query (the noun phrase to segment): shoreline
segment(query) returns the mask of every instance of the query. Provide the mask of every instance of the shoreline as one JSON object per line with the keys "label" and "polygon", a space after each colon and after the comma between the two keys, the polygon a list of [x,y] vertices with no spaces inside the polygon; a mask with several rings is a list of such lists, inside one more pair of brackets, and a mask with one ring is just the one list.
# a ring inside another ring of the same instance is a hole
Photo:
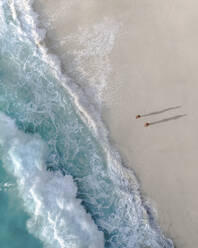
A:
{"label": "shoreline", "polygon": [[[197,242],[198,218],[197,212],[198,202],[196,198],[196,175],[198,171],[196,164],[197,159],[196,152],[198,146],[196,126],[198,119],[195,108],[197,101],[196,92],[196,63],[198,56],[196,46],[197,35],[191,25],[195,17],[193,6],[182,1],[179,11],[177,11],[178,1],[174,1],[174,4],[162,3],[155,4],[153,0],[153,5],[148,6],[143,10],[139,8],[135,18],[128,18],[128,25],[134,32],[129,32],[125,40],[121,40],[116,46],[111,60],[115,71],[119,71],[123,84],[116,83],[116,79],[109,82],[106,97],[106,107],[103,114],[111,136],[127,162],[135,171],[140,181],[141,189],[149,198],[157,211],[160,225],[164,231],[173,241],[176,247],[194,248]],[[162,111],[162,113],[147,116],[139,119],[134,118],[139,114],[146,114]],[[113,87],[119,89],[113,97],[109,95]],[[145,129],[144,125],[147,121],[155,123]],[[180,107],[163,112],[162,109]],[[173,8],[170,14],[168,7]],[[179,26],[181,19],[183,26]]]}
{"label": "shoreline", "polygon": [[[159,220],[157,214],[157,209],[154,205],[153,199],[148,196],[147,192],[144,191],[142,187],[142,183],[133,166],[130,166],[130,160],[125,155],[122,151],[122,147],[119,147],[118,143],[114,142],[114,136],[110,135],[111,127],[108,126],[108,118],[106,118],[104,108],[106,107],[105,103],[109,100],[108,96],[106,101],[105,97],[105,92],[108,92],[108,85],[104,86],[102,109],[101,116],[102,114],[102,120],[107,128],[108,132],[108,138],[112,146],[116,149],[116,153],[118,152],[123,164],[124,168],[131,170],[132,175],[127,176],[129,181],[132,180],[131,183],[133,183],[133,180],[137,181],[137,187],[141,189],[140,192],[140,196],[142,200],[142,203],[147,213],[149,218],[152,217],[151,225],[157,230],[168,238],[170,237],[170,234],[165,232],[163,228],[159,223]],[[79,83],[80,82],[79,86],[80,86],[83,91],[90,102],[96,107],[99,102],[92,102],[93,96],[91,95],[89,96],[90,85],[83,85],[84,82],[81,82],[79,78],[75,78],[75,72],[74,74],[67,69],[68,63],[72,62],[65,60],[66,56],[63,55],[65,51],[68,56],[72,54],[67,54],[67,50],[65,44],[61,47],[54,46],[56,41],[51,37],[58,37],[58,40],[61,40],[63,37],[61,33],[56,33],[56,29],[52,31],[47,29],[47,35],[44,40],[46,46],[50,54],[54,54],[58,56],[61,61],[62,65],[61,70],[62,68],[63,74],[69,75],[72,79],[74,79]],[[39,13],[39,20],[42,22],[41,20],[46,21],[45,11],[44,7],[41,2],[37,1],[38,6],[36,6],[34,2],[33,6],[37,13]],[[107,20],[104,16],[101,21],[101,24]],[[63,35],[70,35],[71,30],[68,31]],[[120,25],[116,20],[114,25]],[[121,32],[121,40],[125,34],[125,31],[123,35]],[[112,57],[108,63],[112,63]],[[96,20],[92,21],[97,25]],[[55,29],[58,22],[55,22]],[[77,40],[77,45],[81,41]],[[112,75],[111,73],[107,76],[111,77]],[[76,33],[73,30],[71,34]],[[113,54],[110,52],[109,57]],[[44,12],[40,12],[40,10],[44,10]],[[75,42],[75,39],[70,41]],[[77,37],[72,37],[73,39]],[[88,94],[86,93],[88,89]],[[136,177],[133,179],[134,175]],[[152,221],[154,217],[154,222]],[[113,91],[116,93],[116,90]],[[70,60],[70,56],[69,57]]]}
{"label": "shoreline", "polygon": [[[147,196],[158,213],[158,221],[164,233],[174,241],[175,245],[184,248],[194,248],[197,242],[196,233],[198,222],[196,211],[198,205],[198,201],[194,199],[196,184],[196,150],[197,144],[196,137],[192,137],[193,132],[189,133],[186,129],[196,131],[197,116],[193,110],[193,105],[196,101],[196,93],[192,91],[196,77],[196,73],[189,79],[189,74],[196,65],[196,55],[189,48],[192,42],[196,49],[196,35],[192,36],[190,26],[189,15],[193,14],[193,10],[186,6],[185,2],[181,2],[177,13],[179,2],[175,0],[173,4],[169,1],[165,3],[153,1],[149,5],[144,1],[132,4],[127,0],[125,5],[111,0],[108,4],[102,2],[96,6],[87,1],[84,7],[82,3],[79,7],[82,11],[82,17],[86,13],[89,17],[81,19],[81,11],[74,12],[75,3],[67,6],[71,13],[69,18],[65,17],[54,23],[57,28],[49,31],[46,39],[53,52],[59,55],[64,64],[64,72],[72,77],[76,75],[69,66],[70,60],[73,54],[72,39],[59,48],[52,46],[68,35],[75,33],[80,22],[85,29],[108,16],[110,19],[122,21],[124,26],[123,35],[116,40],[115,44],[108,54],[113,69],[113,73],[108,74],[108,84],[103,94],[104,99],[103,116],[106,125],[110,131],[110,137],[116,145],[116,147],[121,153],[128,166],[134,170],[140,183],[141,192]],[[144,128],[145,121],[156,122],[183,114],[187,114],[186,118]],[[182,104],[182,108],[147,117],[139,120],[134,119],[137,114],[145,114],[173,107]],[[54,6],[52,2],[47,13],[41,3],[40,11],[45,19]],[[190,39],[185,38],[186,32],[191,34]],[[191,171],[187,170],[186,164],[190,164]],[[187,99],[190,93],[193,99]],[[179,24],[184,19],[182,28]],[[65,27],[63,32],[61,27]]]}

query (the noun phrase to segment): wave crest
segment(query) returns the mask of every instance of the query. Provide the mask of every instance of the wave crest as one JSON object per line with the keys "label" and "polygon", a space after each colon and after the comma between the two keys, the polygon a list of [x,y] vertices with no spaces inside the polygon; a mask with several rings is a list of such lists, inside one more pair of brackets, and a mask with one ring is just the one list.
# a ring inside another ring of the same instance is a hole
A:
{"label": "wave crest", "polygon": [[47,170],[44,161],[47,151],[45,143],[37,136],[31,136],[23,133],[17,129],[13,121],[2,113],[0,115],[0,144],[3,150],[3,161],[4,167],[16,177],[20,194],[23,199],[25,207],[28,212],[31,216],[27,224],[29,230],[42,240],[46,247],[53,248],[64,248],[79,247],[100,248],[104,247],[104,240],[103,233],[98,230],[90,215],[85,210],[81,204],[81,200],[76,198],[77,188],[71,176],[67,175],[64,176],[58,172],[53,173]]}

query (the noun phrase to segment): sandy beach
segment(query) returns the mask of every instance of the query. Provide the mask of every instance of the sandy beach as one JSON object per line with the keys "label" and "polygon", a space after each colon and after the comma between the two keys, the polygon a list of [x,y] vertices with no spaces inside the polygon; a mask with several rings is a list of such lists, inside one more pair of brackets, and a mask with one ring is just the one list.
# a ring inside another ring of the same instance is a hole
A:
{"label": "sandy beach", "polygon": [[[158,220],[164,233],[173,240],[176,248],[195,248],[198,241],[197,235],[198,229],[198,201],[196,197],[198,167],[197,162],[198,136],[197,128],[198,118],[196,107],[198,102],[197,91],[198,86],[197,79],[198,54],[197,50],[198,36],[197,28],[198,18],[197,12],[198,4],[195,0],[170,0],[164,1],[158,0],[123,0],[99,0],[46,1],[36,0],[34,5],[35,9],[40,16],[40,20],[47,29],[46,44],[51,52],[55,53],[61,57],[64,72],[73,78],[84,90],[93,103],[100,101],[103,117],[110,133],[110,137],[113,143],[121,153],[127,165],[134,170],[140,182],[142,192],[150,201],[157,212]],[[138,119],[134,118],[138,114],[147,116]],[[149,127],[144,127],[145,122],[153,123]]]}

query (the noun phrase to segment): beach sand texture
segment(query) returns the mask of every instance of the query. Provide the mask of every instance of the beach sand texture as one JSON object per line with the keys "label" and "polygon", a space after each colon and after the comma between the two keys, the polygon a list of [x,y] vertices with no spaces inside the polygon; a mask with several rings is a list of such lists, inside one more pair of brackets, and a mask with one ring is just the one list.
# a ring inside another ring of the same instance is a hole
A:
{"label": "beach sand texture", "polygon": [[[61,57],[64,71],[80,84],[92,101],[103,101],[101,107],[104,119],[109,130],[112,141],[121,153],[128,166],[133,168],[140,182],[142,191],[150,200],[157,211],[158,219],[162,228],[169,237],[173,239],[176,248],[197,248],[198,218],[197,179],[198,171],[197,157],[198,143],[198,133],[197,129],[198,117],[197,109],[198,101],[197,93],[198,89],[198,52],[197,48],[198,40],[198,2],[194,0],[149,0],[107,0],[74,0],[70,1],[56,0],[50,0],[44,1],[36,0],[35,8],[48,31],[46,43],[50,50]],[[145,122],[150,122],[154,124],[144,128]],[[142,118],[136,119],[137,114],[147,115]]]}

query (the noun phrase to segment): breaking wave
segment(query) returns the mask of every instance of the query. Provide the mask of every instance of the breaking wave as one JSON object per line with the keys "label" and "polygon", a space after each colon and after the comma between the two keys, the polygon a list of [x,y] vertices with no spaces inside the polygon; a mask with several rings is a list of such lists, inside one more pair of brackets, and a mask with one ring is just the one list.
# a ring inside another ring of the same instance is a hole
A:
{"label": "breaking wave", "polygon": [[49,55],[46,48],[40,45],[45,35],[45,31],[37,28],[37,17],[31,7],[32,1],[24,0],[1,0],[0,5],[0,95],[0,133],[1,159],[5,168],[17,178],[18,188],[26,210],[31,216],[27,224],[28,230],[43,241],[44,247],[63,248],[71,247],[88,248],[104,247],[119,248],[169,248],[173,247],[172,241],[165,238],[156,224],[150,211],[149,206],[144,203],[140,194],[138,184],[132,172],[123,167],[119,155],[110,147],[107,137],[107,132],[93,106],[87,101],[79,87],[75,85],[71,79],[61,74],[60,62],[56,56]]}
{"label": "breaking wave", "polygon": [[27,225],[30,231],[40,238],[46,246],[51,248],[58,247],[62,248],[81,247],[100,248],[104,247],[104,240],[103,233],[99,232],[91,217],[81,205],[81,200],[76,198],[77,188],[71,176],[67,175],[63,176],[60,172],[53,173],[46,170],[45,162],[46,150],[46,146],[42,140],[37,135],[33,136],[25,134],[17,130],[13,121],[4,115],[0,113],[0,128],[1,132],[0,137],[0,144],[3,148],[3,163],[5,168],[16,177],[20,194],[24,201],[25,207],[31,217],[29,220]]}

